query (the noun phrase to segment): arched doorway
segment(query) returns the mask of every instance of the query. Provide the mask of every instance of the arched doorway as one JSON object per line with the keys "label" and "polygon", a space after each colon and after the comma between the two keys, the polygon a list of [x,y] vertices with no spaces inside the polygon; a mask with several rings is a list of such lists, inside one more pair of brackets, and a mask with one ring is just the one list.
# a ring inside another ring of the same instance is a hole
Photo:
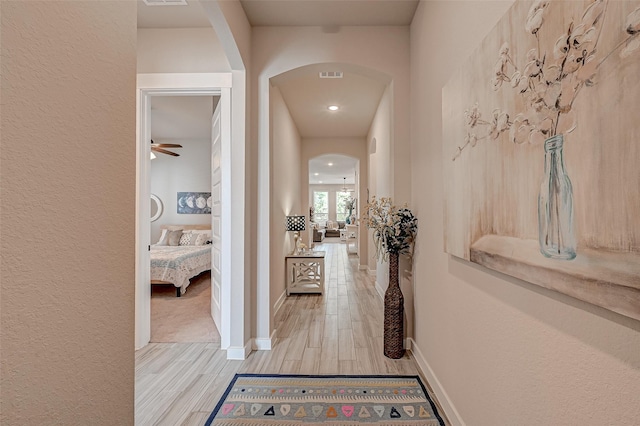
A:
{"label": "arched doorway", "polygon": [[[391,92],[392,81],[388,75],[375,70],[351,64],[324,63],[304,65],[269,77],[259,76],[259,110],[269,110],[268,119],[259,122],[258,191],[258,250],[256,341],[265,341],[270,349],[270,339],[274,331],[273,318],[282,300],[282,280],[278,275],[287,243],[282,224],[283,218],[292,209],[309,216],[308,159],[327,154],[345,155],[358,159],[357,182],[357,194],[366,194],[369,180],[368,137],[377,114],[380,101],[385,93]],[[364,231],[359,238],[360,258],[366,260],[360,267],[367,268],[367,235]],[[321,79],[323,69],[341,69],[342,79]],[[282,179],[283,170],[292,171],[298,182],[291,184],[291,180]],[[392,110],[387,110],[387,131],[391,134]],[[290,185],[287,191],[282,190],[281,184]]]}

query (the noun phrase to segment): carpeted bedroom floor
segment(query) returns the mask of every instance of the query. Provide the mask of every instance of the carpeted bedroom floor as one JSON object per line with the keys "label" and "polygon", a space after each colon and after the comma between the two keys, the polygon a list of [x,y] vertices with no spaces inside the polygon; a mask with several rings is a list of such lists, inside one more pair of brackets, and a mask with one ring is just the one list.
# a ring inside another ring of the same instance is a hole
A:
{"label": "carpeted bedroom floor", "polygon": [[172,285],[152,285],[151,302],[151,342],[173,343],[178,342],[182,343],[199,342],[220,342],[220,337],[211,317],[211,283],[210,272],[208,271],[193,278],[185,294],[181,298],[176,297],[176,288]]}

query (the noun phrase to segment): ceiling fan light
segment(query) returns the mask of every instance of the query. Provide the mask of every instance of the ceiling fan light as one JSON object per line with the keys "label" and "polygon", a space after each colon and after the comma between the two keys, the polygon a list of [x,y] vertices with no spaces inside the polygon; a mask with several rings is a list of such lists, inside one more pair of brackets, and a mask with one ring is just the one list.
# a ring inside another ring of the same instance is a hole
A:
{"label": "ceiling fan light", "polygon": [[156,155],[152,152],[150,152],[150,159],[152,160],[156,158]]}
{"label": "ceiling fan light", "polygon": [[354,192],[354,189],[346,187],[346,178],[347,177],[343,178],[344,183],[343,184],[343,188],[342,186],[341,192]]}

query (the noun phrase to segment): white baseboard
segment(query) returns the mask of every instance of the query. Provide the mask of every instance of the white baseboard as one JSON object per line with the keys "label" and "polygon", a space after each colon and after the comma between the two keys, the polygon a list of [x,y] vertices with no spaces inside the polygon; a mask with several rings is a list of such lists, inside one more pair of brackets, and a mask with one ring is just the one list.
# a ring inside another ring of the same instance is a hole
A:
{"label": "white baseboard", "polygon": [[274,317],[276,315],[286,299],[286,291],[285,289],[274,305],[273,310],[274,308]]}
{"label": "white baseboard", "polygon": [[412,345],[413,339],[409,337],[404,339],[404,346],[405,350],[407,350],[412,351],[413,343]]}
{"label": "white baseboard", "polygon": [[274,330],[269,338],[255,338],[253,341],[253,350],[271,350],[272,348],[272,342],[274,341],[274,337],[276,330]]}
{"label": "white baseboard", "polygon": [[377,274],[377,273],[376,269],[368,269],[368,272],[370,276],[376,276]]}
{"label": "white baseboard", "polygon": [[465,424],[457,410],[431,368],[415,341],[409,337],[411,350],[415,359],[434,392],[442,408],[452,425],[457,426],[465,426]]}
{"label": "white baseboard", "polygon": [[227,360],[245,360],[251,351],[252,346],[252,342],[251,340],[245,344],[244,347],[231,347],[227,348]]}
{"label": "white baseboard", "polygon": [[368,271],[368,265],[359,265],[359,270],[364,270]]}
{"label": "white baseboard", "polygon": [[375,283],[375,288],[378,294],[384,302],[384,291],[376,280]]}
{"label": "white baseboard", "polygon": [[[274,337],[276,330],[274,329],[271,334],[269,338],[254,338],[252,342],[252,350],[271,350]],[[274,316],[276,315],[283,305],[286,298],[286,289],[278,299],[274,305]]]}

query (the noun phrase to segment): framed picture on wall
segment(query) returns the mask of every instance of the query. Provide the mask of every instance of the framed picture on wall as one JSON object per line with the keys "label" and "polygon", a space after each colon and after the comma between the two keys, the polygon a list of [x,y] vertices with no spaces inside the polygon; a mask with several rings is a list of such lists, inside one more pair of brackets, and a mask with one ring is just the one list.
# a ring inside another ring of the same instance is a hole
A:
{"label": "framed picture on wall", "polygon": [[212,199],[211,198],[211,192],[177,192],[177,214],[211,214]]}

